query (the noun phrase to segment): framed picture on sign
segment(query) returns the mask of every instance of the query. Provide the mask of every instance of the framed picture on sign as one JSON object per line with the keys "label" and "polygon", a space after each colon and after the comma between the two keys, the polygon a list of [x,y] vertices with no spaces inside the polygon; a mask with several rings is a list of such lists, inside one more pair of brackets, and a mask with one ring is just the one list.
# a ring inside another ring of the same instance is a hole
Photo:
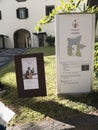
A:
{"label": "framed picture on sign", "polygon": [[42,96],[46,96],[46,90],[45,75],[44,66],[43,53],[35,53],[37,54],[32,54],[20,55],[16,55],[15,57],[15,61],[16,75],[17,85],[18,91],[18,95],[20,98],[29,97]]}

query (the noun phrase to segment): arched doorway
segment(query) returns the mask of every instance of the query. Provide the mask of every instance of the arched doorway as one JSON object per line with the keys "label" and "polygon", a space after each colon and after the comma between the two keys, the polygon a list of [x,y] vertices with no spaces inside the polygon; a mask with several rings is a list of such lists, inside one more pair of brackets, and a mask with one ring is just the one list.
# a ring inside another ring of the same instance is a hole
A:
{"label": "arched doorway", "polygon": [[31,47],[31,37],[30,32],[24,29],[19,29],[21,30],[17,30],[14,34],[14,47],[17,48],[26,48]]}

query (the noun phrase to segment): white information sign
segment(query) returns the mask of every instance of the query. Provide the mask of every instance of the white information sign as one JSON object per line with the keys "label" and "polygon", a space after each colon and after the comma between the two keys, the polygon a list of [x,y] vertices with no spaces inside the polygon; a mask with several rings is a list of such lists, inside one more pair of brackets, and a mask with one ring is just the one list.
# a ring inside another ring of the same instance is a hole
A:
{"label": "white information sign", "polygon": [[6,126],[7,124],[15,114],[12,110],[7,107],[0,101],[0,124]]}
{"label": "white information sign", "polygon": [[91,92],[91,88],[93,79],[93,54],[94,50],[95,22],[95,14],[88,14],[76,13],[72,13],[70,14],[60,14],[56,15],[56,52],[57,72],[57,94],[78,93],[84,93]]}

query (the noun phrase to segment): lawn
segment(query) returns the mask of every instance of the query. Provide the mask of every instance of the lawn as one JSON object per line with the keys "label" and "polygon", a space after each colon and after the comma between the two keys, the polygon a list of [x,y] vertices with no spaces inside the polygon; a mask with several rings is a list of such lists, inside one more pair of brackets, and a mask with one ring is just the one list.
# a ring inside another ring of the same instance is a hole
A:
{"label": "lawn", "polygon": [[57,96],[56,93],[56,71],[55,52],[55,48],[53,47],[49,47],[45,48],[36,48],[28,50],[26,53],[36,53],[43,52],[44,54],[44,58],[45,74],[46,80],[47,96],[43,97],[22,98],[18,98],[17,87],[16,83],[15,66],[14,62],[11,63],[5,67],[0,71],[0,78],[1,82],[5,85],[6,92],[7,93],[0,98],[0,99],[4,104],[10,108],[16,113],[15,115],[9,123],[9,125],[21,124],[28,123],[41,120],[46,120],[55,119],[60,121],[64,121],[65,119],[74,118],[81,116],[85,116],[86,115],[91,114],[97,111],[98,107],[98,93],[96,92],[80,96]]}

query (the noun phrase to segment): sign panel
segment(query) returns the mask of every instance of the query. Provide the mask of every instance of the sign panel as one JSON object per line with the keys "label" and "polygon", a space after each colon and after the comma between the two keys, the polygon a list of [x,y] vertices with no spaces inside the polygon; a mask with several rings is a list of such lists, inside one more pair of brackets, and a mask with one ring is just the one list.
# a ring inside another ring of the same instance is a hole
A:
{"label": "sign panel", "polygon": [[6,126],[7,124],[15,114],[12,110],[7,107],[0,101],[0,125],[2,125]]}
{"label": "sign panel", "polygon": [[15,61],[16,73],[17,82],[18,92],[19,97],[27,97],[42,96],[46,96],[46,90],[45,75],[44,68],[43,53],[37,53],[35,54],[16,55],[15,57]]}
{"label": "sign panel", "polygon": [[95,18],[95,14],[87,14],[77,13],[74,13],[70,14],[60,14],[56,15],[56,53],[57,71],[57,94],[74,93],[86,93],[91,91],[93,71],[93,58],[94,42]]}

